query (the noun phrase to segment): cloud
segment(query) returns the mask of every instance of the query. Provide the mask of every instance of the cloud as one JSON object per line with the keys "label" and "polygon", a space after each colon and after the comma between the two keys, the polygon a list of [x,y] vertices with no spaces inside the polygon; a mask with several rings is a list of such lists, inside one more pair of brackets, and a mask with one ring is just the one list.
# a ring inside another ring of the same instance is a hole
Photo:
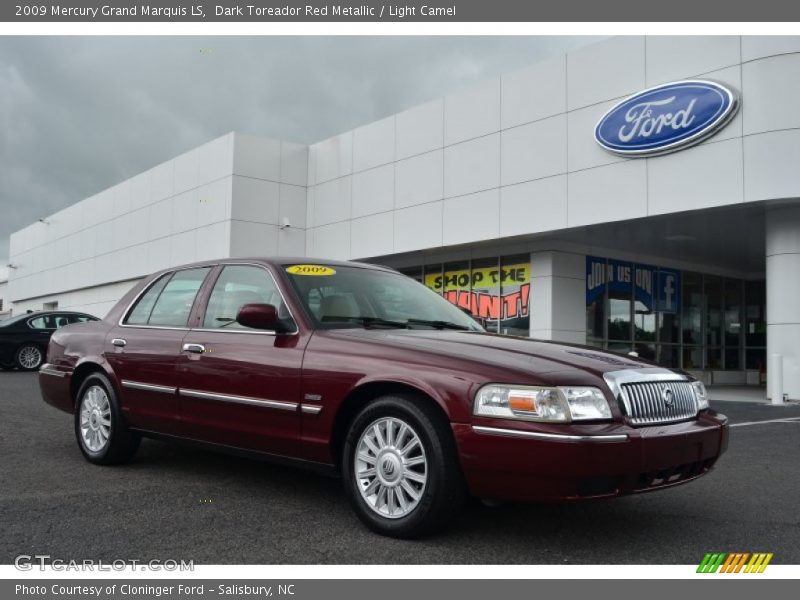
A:
{"label": "cloud", "polygon": [[0,37],[0,264],[7,264],[9,233],[218,136],[233,130],[304,143],[314,142],[446,94],[474,82],[512,70],[590,42],[595,38],[557,37],[417,37],[30,37]]}

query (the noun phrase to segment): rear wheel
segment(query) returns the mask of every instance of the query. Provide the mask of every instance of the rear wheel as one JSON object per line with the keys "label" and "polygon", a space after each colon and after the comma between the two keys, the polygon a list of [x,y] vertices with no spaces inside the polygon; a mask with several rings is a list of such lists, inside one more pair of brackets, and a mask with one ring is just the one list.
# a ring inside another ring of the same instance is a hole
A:
{"label": "rear wheel", "polygon": [[20,370],[27,371],[33,371],[38,369],[44,361],[44,355],[42,351],[38,346],[31,344],[26,344],[18,349],[15,356],[15,364]]}
{"label": "rear wheel", "polygon": [[93,373],[87,377],[81,386],[77,396],[74,427],[79,447],[85,458],[92,463],[105,465],[126,463],[135,455],[140,443],[140,436],[130,430],[122,415],[117,396],[109,380],[101,373]]}
{"label": "rear wheel", "polygon": [[358,515],[365,524],[376,532],[393,537],[412,538],[431,533],[446,526],[463,505],[464,487],[454,441],[446,419],[425,401],[410,395],[393,395],[379,398],[365,407],[353,421],[345,443],[343,462],[344,483],[349,497]]}

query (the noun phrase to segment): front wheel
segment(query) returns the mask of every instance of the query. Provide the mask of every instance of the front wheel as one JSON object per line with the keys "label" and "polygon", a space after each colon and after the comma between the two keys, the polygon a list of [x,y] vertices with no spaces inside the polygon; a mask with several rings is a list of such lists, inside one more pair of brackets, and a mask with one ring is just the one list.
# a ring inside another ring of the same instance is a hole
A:
{"label": "front wheel", "polygon": [[79,447],[85,458],[92,463],[106,465],[128,462],[135,454],[140,443],[140,436],[129,429],[120,408],[117,396],[109,380],[101,373],[93,373],[86,378],[79,390],[76,402],[74,428]]}
{"label": "front wheel", "polygon": [[347,436],[343,456],[343,472],[346,491],[358,515],[367,526],[378,533],[399,538],[416,538],[443,528],[459,512],[464,500],[464,486],[454,441],[447,420],[425,400],[414,396],[396,395],[381,397],[367,405],[354,420]]}
{"label": "front wheel", "polygon": [[39,369],[45,359],[42,351],[38,346],[31,344],[27,344],[18,349],[15,356],[15,363],[18,369],[25,371],[33,371]]}

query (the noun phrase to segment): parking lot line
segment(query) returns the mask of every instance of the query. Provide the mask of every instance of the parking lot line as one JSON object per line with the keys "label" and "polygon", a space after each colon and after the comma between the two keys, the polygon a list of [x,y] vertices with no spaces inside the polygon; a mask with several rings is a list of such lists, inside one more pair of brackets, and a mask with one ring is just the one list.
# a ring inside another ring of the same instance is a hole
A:
{"label": "parking lot line", "polygon": [[740,423],[735,423],[728,425],[731,427],[739,427],[756,425],[763,424],[775,423],[788,422],[800,422],[800,417],[789,417],[789,418],[755,421]]}

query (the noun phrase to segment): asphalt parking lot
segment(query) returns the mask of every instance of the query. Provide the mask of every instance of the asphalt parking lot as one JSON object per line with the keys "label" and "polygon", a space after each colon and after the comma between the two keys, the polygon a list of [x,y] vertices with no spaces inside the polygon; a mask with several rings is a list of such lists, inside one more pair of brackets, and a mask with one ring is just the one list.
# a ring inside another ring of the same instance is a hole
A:
{"label": "asphalt parking lot", "polygon": [[559,505],[512,505],[489,509],[476,504],[468,506],[453,528],[435,537],[416,541],[400,541],[378,536],[365,529],[350,510],[337,480],[283,467],[145,439],[135,461],[124,467],[95,467],[84,461],[73,438],[71,417],[42,403],[35,374],[11,372],[0,374],[0,563],[9,564],[20,554],[47,554],[56,559],[194,560],[197,564],[400,563],[568,563],[697,564],[708,551],[774,552],[773,564],[800,564],[800,476],[800,420],[747,424],[800,416],[800,406],[775,407],[744,403],[718,402],[713,405],[739,425],[731,429],[729,450],[712,473],[691,484],[663,491],[605,501]]}

